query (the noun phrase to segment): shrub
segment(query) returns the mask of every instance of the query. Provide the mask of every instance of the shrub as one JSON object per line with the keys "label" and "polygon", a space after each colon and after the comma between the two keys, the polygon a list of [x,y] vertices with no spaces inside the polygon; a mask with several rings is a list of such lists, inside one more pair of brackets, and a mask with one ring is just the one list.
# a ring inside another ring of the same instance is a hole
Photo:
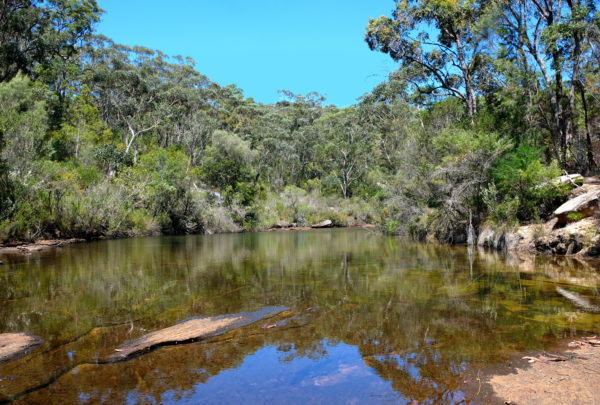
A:
{"label": "shrub", "polygon": [[245,182],[249,182],[254,180],[254,175],[251,165],[255,158],[255,152],[251,150],[249,144],[237,136],[225,131],[214,131],[212,145],[206,149],[205,155],[202,161],[202,178],[211,186],[223,189],[227,187],[231,187],[235,190]]}
{"label": "shrub", "polygon": [[509,215],[520,221],[526,221],[548,216],[558,204],[560,204],[568,192],[570,186],[551,183],[552,179],[558,177],[561,173],[556,163],[543,164],[543,150],[527,144],[522,144],[507,154],[497,162],[492,171],[493,184],[497,189],[496,198],[488,198],[486,204],[493,217],[499,220],[510,220]]}

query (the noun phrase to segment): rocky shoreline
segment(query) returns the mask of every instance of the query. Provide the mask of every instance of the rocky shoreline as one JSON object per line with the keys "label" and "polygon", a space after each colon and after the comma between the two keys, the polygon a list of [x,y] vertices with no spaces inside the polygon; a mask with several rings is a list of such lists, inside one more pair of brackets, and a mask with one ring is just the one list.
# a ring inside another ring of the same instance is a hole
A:
{"label": "rocky shoreline", "polygon": [[[536,253],[563,255],[572,255],[582,257],[600,257],[600,177],[590,177],[584,178],[580,176],[581,180],[580,184],[573,182],[573,189],[569,195],[568,200],[554,211],[553,217],[544,223],[532,224],[509,228],[505,228],[492,225],[485,225],[481,227],[477,241],[478,246],[502,250],[526,251]],[[570,175],[570,179],[577,175]]]}
{"label": "rocky shoreline", "polygon": [[86,239],[76,238],[71,238],[69,239],[61,239],[39,240],[32,242],[10,242],[4,245],[0,245],[0,254],[26,254],[52,248],[60,247],[71,244],[86,242]]}
{"label": "rocky shoreline", "polygon": [[[11,255],[18,254],[27,254],[52,248],[56,248],[72,244],[87,242],[92,240],[107,239],[107,238],[86,239],[78,238],[72,238],[68,239],[50,239],[38,240],[34,242],[26,242],[14,241],[4,244],[0,244],[0,255],[5,254]],[[319,223],[308,226],[296,226],[296,224],[286,224],[278,223],[271,227],[266,229],[260,229],[252,232],[294,231],[301,231],[331,228],[351,228],[372,229],[377,227],[373,224],[367,224],[347,226],[342,227],[336,226],[328,219]],[[0,259],[0,265],[3,263]]]}

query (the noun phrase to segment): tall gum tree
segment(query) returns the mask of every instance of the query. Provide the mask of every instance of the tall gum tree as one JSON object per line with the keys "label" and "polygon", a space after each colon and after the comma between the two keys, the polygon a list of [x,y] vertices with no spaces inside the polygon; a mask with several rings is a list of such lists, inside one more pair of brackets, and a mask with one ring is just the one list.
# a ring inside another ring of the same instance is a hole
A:
{"label": "tall gum tree", "polygon": [[479,23],[487,13],[488,1],[458,0],[396,0],[396,7],[391,17],[382,16],[376,19],[369,19],[365,39],[371,49],[387,53],[408,72],[405,79],[411,83],[419,94],[437,97],[451,96],[460,99],[464,103],[467,112],[472,118],[477,112],[477,83],[482,80],[483,68],[487,60],[485,52],[487,30],[480,27]]}
{"label": "tall gum tree", "polygon": [[35,77],[37,67],[50,65],[53,60],[66,60],[77,53],[77,47],[91,34],[94,24],[99,20],[100,10],[95,0],[1,0],[0,8],[0,81],[9,81],[20,72]]}
{"label": "tall gum tree", "polygon": [[[169,145],[171,136],[166,134],[172,133],[177,137],[177,120],[186,120],[192,115],[199,112],[204,103],[202,98],[211,84],[210,80],[193,69],[193,62],[177,58],[173,64],[168,56],[158,51],[140,47],[129,47],[115,44],[105,38],[97,37],[95,47],[88,52],[85,60],[86,72],[85,81],[95,97],[103,118],[109,126],[122,134],[125,152],[137,155],[140,141],[145,134],[152,134],[159,137],[160,144]],[[194,124],[189,128],[178,128],[184,132],[194,131]]]}
{"label": "tall gum tree", "polygon": [[[532,101],[535,95],[547,95],[537,98],[538,102],[537,109],[541,116],[540,125],[551,134],[551,144],[555,156],[563,166],[594,167],[591,132],[589,121],[589,108],[585,85],[585,73],[582,69],[582,65],[593,56],[593,49],[599,42],[593,35],[598,32],[598,18],[593,0],[503,0],[498,3],[498,24],[496,30],[499,36],[498,43],[508,50],[508,56],[523,73],[526,78],[524,82]],[[575,149],[573,144],[581,134],[583,139],[583,154]],[[587,162],[582,162],[582,157],[577,155],[584,155]],[[579,121],[583,120],[581,131]],[[579,120],[579,115],[584,116]]]}

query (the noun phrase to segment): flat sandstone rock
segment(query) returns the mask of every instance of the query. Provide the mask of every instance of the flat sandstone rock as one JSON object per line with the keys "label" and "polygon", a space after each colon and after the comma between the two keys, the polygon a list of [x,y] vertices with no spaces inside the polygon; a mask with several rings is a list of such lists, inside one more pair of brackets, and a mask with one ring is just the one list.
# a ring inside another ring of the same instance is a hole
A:
{"label": "flat sandstone rock", "polygon": [[526,368],[518,368],[515,373],[494,376],[489,379],[489,383],[497,396],[508,404],[527,405],[555,405],[559,404],[596,405],[600,403],[600,346],[587,345],[573,351],[574,357],[564,361],[535,361]]}
{"label": "flat sandstone rock", "polygon": [[41,344],[42,340],[35,336],[24,333],[4,333],[0,335],[0,363],[3,362],[15,359],[24,355],[29,352],[29,350]]}
{"label": "flat sandstone rock", "polygon": [[582,218],[590,216],[598,210],[598,199],[600,195],[600,191],[596,190],[593,190],[569,200],[555,210],[554,214],[559,223],[566,223],[570,221],[569,214],[579,214]]}
{"label": "flat sandstone rock", "polygon": [[333,222],[331,220],[327,219],[323,221],[316,224],[311,225],[312,228],[326,228],[331,227],[333,226]]}
{"label": "flat sandstone rock", "polygon": [[147,351],[159,346],[193,341],[217,336],[225,333],[231,330],[239,328],[280,313],[288,309],[285,307],[268,307],[259,311],[248,313],[244,313],[225,315],[210,317],[201,317],[189,319],[167,328],[156,331],[124,344],[115,350],[115,353],[110,356],[108,360],[115,361],[125,359],[135,354]]}

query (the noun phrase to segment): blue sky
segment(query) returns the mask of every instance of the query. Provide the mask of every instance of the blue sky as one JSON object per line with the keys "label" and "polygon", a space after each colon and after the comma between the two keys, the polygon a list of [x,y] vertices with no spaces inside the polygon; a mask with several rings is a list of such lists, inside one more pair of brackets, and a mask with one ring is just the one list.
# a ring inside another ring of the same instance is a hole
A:
{"label": "blue sky", "polygon": [[276,90],[285,89],[304,94],[312,90],[326,95],[328,103],[345,106],[355,103],[356,99],[386,78],[396,65],[387,55],[369,50],[363,38],[368,18],[384,14],[389,15],[394,6],[393,0],[244,0],[172,0],[168,1],[150,0],[99,0],[99,5],[106,11],[96,31],[122,44],[144,46],[162,51],[170,55],[191,56],[197,63],[197,69],[221,85],[235,84],[243,89],[246,96],[267,104],[281,99]]}

